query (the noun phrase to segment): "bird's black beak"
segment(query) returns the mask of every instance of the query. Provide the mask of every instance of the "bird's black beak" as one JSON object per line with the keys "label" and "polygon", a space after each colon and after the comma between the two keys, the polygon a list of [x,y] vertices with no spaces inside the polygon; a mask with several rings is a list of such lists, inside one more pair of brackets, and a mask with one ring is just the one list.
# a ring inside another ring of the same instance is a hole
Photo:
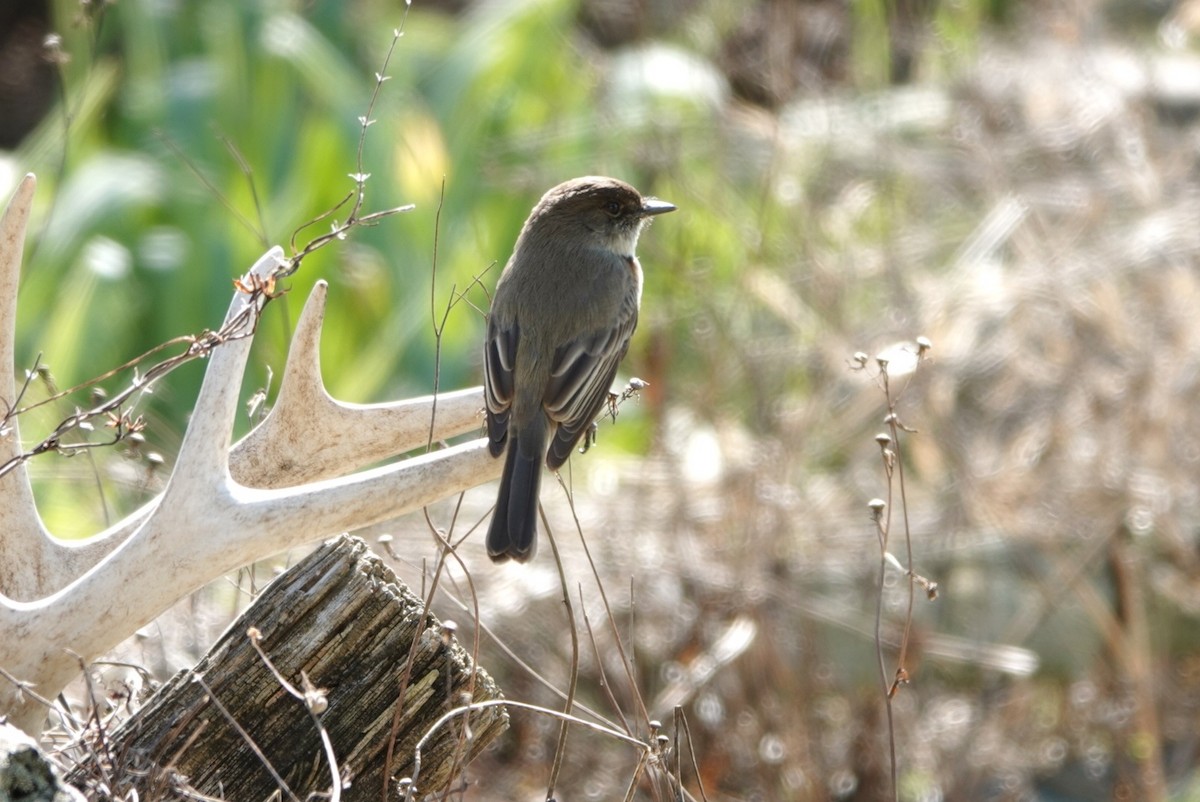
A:
{"label": "bird's black beak", "polygon": [[676,210],[676,206],[668,202],[658,199],[648,198],[643,200],[643,204],[641,208],[641,215],[645,217],[661,214]]}

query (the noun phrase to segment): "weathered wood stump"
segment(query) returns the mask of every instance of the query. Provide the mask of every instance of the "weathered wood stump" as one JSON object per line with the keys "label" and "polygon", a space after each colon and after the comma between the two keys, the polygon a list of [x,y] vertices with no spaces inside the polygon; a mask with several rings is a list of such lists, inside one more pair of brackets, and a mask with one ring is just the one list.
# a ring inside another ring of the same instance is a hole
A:
{"label": "weathered wood stump", "polygon": [[[494,682],[430,614],[422,614],[422,603],[360,539],[344,536],[330,541],[272,582],[193,669],[176,674],[150,701],[94,750],[96,757],[81,764],[70,779],[78,785],[104,781],[116,797],[135,787],[143,799],[183,798],[189,793],[234,800],[265,799],[276,793],[288,800],[329,793],[334,784],[319,730],[327,732],[339,770],[346,783],[340,793],[343,800],[380,800],[402,674],[414,639],[419,641],[399,721],[389,779],[389,798],[396,799],[396,780],[412,776],[415,744],[445,712],[464,705],[502,698]],[[445,724],[422,748],[418,788],[423,794],[445,787],[469,760],[508,726],[504,706],[489,706],[462,715]],[[247,633],[252,627],[261,633],[260,646],[285,680],[302,688],[301,672],[326,695],[327,707],[319,715],[320,730],[304,703],[288,693],[259,655]]]}

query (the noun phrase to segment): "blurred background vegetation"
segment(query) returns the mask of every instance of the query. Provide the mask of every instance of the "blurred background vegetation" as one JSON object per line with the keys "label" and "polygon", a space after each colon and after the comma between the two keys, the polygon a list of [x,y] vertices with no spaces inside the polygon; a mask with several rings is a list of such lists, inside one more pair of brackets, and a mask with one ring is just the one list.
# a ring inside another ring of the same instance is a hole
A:
{"label": "blurred background vegetation", "polygon": [[[900,374],[918,334],[933,340],[932,361],[899,379],[902,421],[920,431],[902,442],[916,571],[940,583],[941,599],[918,603],[906,665],[914,681],[895,697],[901,798],[912,800],[1200,799],[1200,404],[1200,199],[1196,187],[1200,133],[1200,4],[1186,0],[747,0],[455,0],[400,2],[124,0],[112,3],[0,3],[0,190],[31,170],[41,182],[20,292],[19,367],[45,366],[33,397],[89,379],[172,337],[219,326],[237,274],[351,192],[360,124],[395,27],[405,25],[364,144],[368,210],[416,205],[309,258],[263,319],[244,393],[274,389],[298,307],[318,278],[332,285],[321,353],[329,390],[346,401],[382,400],[432,391],[438,362],[433,322],[461,290],[439,347],[442,388],[476,384],[486,297],[530,207],[547,187],[578,174],[614,174],[680,207],[641,239],[647,279],[642,320],[624,369],[651,385],[573,468],[580,514],[622,632],[638,655],[637,691],[664,722],[682,704],[710,799],[887,799],[887,742],[872,634],[880,554],[865,502],[888,491],[875,440],[886,405],[871,369],[852,370],[854,352],[887,353]],[[139,449],[33,463],[41,512],[56,533],[80,537],[139,504],[161,487],[203,373],[197,363],[175,373],[141,404],[151,424]],[[473,536],[463,548],[490,631],[563,688],[569,655],[556,576],[547,564],[493,570]],[[557,724],[518,715],[504,744],[468,770],[471,799],[533,799],[543,792]],[[213,588],[158,629],[139,657],[164,675],[204,646],[227,616],[228,589]],[[633,772],[633,756],[618,745],[575,734],[563,798],[615,798]],[[558,703],[488,639],[481,661],[513,699]],[[387,528],[411,578],[436,551],[420,520]],[[609,635],[599,632],[601,657],[584,657],[584,701],[611,712],[597,671],[620,677]],[[895,646],[907,611],[908,581],[892,570],[885,579],[886,641]],[[559,493],[544,493],[570,565],[581,558]],[[84,398],[21,418],[29,440]],[[467,494],[472,523],[487,514],[492,487]],[[635,710],[633,690],[614,680],[616,701]],[[582,603],[593,623],[605,617],[589,590]],[[299,244],[326,229],[322,221],[298,234]]]}

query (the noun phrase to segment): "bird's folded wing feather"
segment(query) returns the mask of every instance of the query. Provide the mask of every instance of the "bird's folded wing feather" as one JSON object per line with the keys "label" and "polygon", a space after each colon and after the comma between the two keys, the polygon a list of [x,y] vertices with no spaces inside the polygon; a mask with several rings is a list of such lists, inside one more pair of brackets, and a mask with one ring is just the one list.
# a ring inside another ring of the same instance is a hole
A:
{"label": "bird's folded wing feather", "polygon": [[601,410],[608,397],[619,363],[625,354],[638,317],[635,311],[614,328],[582,336],[560,347],[556,352],[543,402],[547,414],[558,426],[549,448],[546,464],[553,469],[560,467]]}
{"label": "bird's folded wing feather", "polygon": [[493,320],[489,319],[484,363],[485,381],[485,396],[489,449],[494,456],[498,456],[503,450],[507,437],[507,430],[513,394],[515,358],[519,339],[519,325],[514,322],[510,328],[500,329]]}

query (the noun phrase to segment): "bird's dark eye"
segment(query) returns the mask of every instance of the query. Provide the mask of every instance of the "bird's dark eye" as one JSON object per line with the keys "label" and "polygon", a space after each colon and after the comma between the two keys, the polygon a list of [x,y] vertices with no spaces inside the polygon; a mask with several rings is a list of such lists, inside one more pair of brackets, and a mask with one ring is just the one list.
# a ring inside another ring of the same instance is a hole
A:
{"label": "bird's dark eye", "polygon": [[621,211],[621,204],[614,200],[606,203],[604,207],[607,214],[613,217],[617,217]]}

